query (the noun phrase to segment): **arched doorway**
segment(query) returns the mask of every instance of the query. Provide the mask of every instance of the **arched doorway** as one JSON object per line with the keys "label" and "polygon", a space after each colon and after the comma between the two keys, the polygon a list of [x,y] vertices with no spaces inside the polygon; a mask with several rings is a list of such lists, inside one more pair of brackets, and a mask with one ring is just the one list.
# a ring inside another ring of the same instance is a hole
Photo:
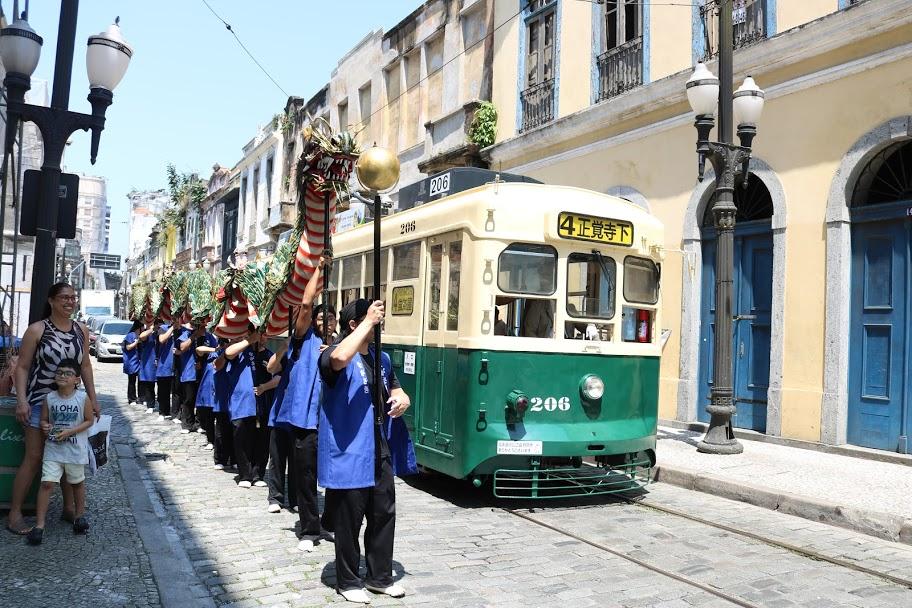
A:
{"label": "arched doorway", "polygon": [[910,326],[912,311],[912,221],[912,143],[904,141],[886,147],[869,161],[856,182],[849,211],[851,222],[851,262],[847,439],[849,443],[879,449],[909,453],[908,437],[912,432],[912,333]]}
{"label": "arched doorway", "polygon": [[[771,221],[774,211],[773,199],[763,181],[751,172],[745,188],[737,187],[734,196],[737,209],[734,248],[733,314],[735,318],[733,330],[733,396],[737,410],[732,422],[735,427],[766,432],[768,396],[770,381],[770,357],[773,285],[773,235]],[[699,389],[697,411],[698,420],[708,422],[710,416],[704,409],[709,402],[712,385],[716,240],[710,203],[704,212],[701,232],[702,250]]]}

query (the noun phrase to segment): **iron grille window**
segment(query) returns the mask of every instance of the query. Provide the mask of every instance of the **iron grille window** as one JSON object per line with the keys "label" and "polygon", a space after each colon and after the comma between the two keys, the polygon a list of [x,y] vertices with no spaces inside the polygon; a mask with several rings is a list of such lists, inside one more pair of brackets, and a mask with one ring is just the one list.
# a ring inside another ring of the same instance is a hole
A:
{"label": "iron grille window", "polygon": [[599,101],[612,97],[643,84],[643,36],[642,3],[638,0],[608,0],[603,6],[603,23],[601,39],[602,52],[597,59],[599,74]]}
{"label": "iron grille window", "polygon": [[[766,15],[766,0],[734,0],[732,10],[733,46],[736,50],[759,41],[766,37],[765,19]],[[703,60],[707,61],[718,54],[718,28],[719,0],[706,0],[700,10],[701,17],[704,28],[704,55]]]}
{"label": "iron grille window", "polygon": [[521,94],[522,108],[522,119],[521,130],[525,131],[553,120],[554,116],[555,17],[555,0],[533,0],[528,3],[528,8],[533,16],[526,22],[526,58],[525,89]]}

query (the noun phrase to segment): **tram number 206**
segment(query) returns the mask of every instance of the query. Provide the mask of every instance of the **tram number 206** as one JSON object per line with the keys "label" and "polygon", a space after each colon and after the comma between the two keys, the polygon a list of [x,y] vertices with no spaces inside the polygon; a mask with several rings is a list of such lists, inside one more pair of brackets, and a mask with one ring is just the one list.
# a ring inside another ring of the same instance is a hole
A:
{"label": "tram number 206", "polygon": [[562,397],[558,398],[550,397],[543,398],[539,397],[530,397],[530,412],[536,412],[543,411],[552,412],[556,410],[567,411],[570,409],[570,401],[569,397]]}

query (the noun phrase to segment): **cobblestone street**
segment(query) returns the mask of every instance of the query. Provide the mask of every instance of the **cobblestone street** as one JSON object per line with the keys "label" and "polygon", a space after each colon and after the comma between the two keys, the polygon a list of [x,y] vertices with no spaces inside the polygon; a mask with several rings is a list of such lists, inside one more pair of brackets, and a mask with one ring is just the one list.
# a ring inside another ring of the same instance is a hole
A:
{"label": "cobblestone street", "polygon": [[[373,605],[414,605],[463,607],[608,606],[683,608],[690,606],[814,606],[894,607],[912,605],[912,547],[663,484],[654,484],[641,505],[619,500],[553,505],[496,504],[462,484],[431,474],[409,483],[398,482],[398,528],[394,570],[409,593],[402,601],[375,595]],[[105,411],[114,415],[114,459],[89,485],[90,536],[76,538],[59,522],[59,498],[53,506],[46,543],[40,548],[26,547],[22,540],[5,533],[0,551],[4,565],[1,590],[4,606],[41,606],[51,602],[77,606],[324,606],[343,602],[334,592],[333,547],[325,543],[309,554],[297,551],[293,513],[267,514],[265,488],[238,489],[229,473],[214,470],[201,434],[181,435],[175,425],[124,405],[120,364],[98,364],[97,378]],[[722,529],[678,515],[685,514],[727,526]]]}

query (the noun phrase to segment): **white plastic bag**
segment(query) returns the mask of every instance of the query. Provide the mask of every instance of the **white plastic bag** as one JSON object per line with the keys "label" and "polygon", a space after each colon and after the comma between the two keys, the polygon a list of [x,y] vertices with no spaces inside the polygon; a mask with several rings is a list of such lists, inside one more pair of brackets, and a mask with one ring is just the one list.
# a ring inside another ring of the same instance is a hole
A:
{"label": "white plastic bag", "polygon": [[90,451],[88,470],[94,473],[95,469],[102,467],[108,462],[108,452],[110,443],[111,415],[101,415],[89,430],[88,435],[89,453]]}

